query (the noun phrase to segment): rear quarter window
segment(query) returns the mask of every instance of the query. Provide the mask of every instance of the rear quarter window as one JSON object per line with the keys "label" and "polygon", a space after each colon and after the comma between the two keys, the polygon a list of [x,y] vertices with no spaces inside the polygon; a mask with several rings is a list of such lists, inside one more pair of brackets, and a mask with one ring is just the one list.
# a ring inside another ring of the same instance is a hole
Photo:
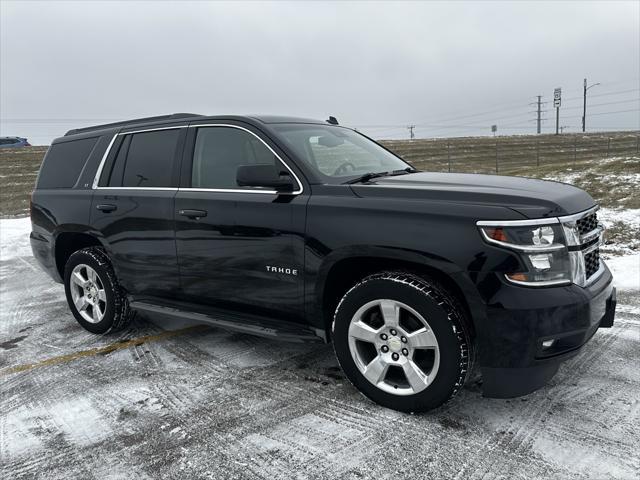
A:
{"label": "rear quarter window", "polygon": [[84,139],[53,144],[49,149],[43,161],[38,179],[37,188],[41,189],[64,188],[70,188],[74,186],[90,154],[97,142],[99,137],[93,137]]}

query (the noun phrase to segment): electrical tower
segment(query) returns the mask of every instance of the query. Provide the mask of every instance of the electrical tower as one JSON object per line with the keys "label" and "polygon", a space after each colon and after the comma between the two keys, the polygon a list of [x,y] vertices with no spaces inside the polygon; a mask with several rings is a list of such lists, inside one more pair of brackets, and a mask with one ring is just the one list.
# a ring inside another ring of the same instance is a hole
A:
{"label": "electrical tower", "polygon": [[546,110],[542,110],[542,106],[547,103],[542,101],[542,96],[537,94],[537,101],[529,104],[537,107],[533,113],[536,113],[536,120],[535,118],[537,129],[536,127],[537,134],[541,134],[541,123],[546,120],[541,115],[546,112]]}
{"label": "electrical tower", "polygon": [[537,134],[541,134],[541,98],[542,98],[539,94],[537,97]]}

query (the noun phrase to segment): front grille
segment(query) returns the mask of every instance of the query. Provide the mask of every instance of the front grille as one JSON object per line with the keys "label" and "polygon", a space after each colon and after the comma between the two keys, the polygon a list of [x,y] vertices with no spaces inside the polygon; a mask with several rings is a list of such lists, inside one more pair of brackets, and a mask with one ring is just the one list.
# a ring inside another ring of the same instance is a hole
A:
{"label": "front grille", "polygon": [[596,249],[588,253],[584,256],[585,266],[585,270],[586,278],[589,278],[597,272],[600,266],[600,259],[599,250],[597,247]]}
{"label": "front grille", "polygon": [[598,225],[597,213],[595,212],[585,217],[580,219],[576,222],[578,230],[580,235],[584,235],[596,229]]}
{"label": "front grille", "polygon": [[565,217],[559,217],[560,222],[566,224],[565,227],[571,233],[566,237],[568,244],[570,257],[572,262],[573,278],[574,283],[583,287],[593,282],[602,271],[600,268],[602,264],[600,257],[599,246],[602,241],[603,227],[598,224],[598,219],[595,206],[595,208],[581,214],[572,215]]}

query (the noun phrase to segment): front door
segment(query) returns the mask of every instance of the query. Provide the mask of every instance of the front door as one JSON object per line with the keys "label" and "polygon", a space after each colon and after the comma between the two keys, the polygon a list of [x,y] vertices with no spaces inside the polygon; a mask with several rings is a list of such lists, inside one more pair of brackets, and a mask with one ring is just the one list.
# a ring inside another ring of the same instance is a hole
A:
{"label": "front door", "polygon": [[308,197],[299,180],[294,194],[279,194],[272,190],[238,186],[236,180],[237,167],[241,165],[260,164],[281,164],[282,168],[287,168],[271,145],[250,127],[239,125],[202,125],[189,128],[180,189],[175,199],[176,221],[176,242],[182,290],[185,300],[237,311],[269,316],[284,320],[299,321],[302,317],[305,212]]}

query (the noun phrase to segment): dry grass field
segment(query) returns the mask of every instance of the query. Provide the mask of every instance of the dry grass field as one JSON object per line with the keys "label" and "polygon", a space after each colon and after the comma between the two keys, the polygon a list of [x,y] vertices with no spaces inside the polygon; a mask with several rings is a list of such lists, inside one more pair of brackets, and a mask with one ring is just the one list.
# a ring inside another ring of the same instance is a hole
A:
{"label": "dry grass field", "polygon": [[[578,185],[588,190],[601,204],[629,208],[640,208],[640,198],[626,194],[619,181],[614,192],[606,182],[600,180],[608,175],[630,175],[628,185],[640,183],[640,168],[637,161],[627,160],[640,157],[640,132],[610,132],[606,133],[524,136],[476,137],[405,140],[388,140],[380,142],[421,170],[479,173],[493,173],[555,179]],[[29,196],[37,176],[37,172],[47,147],[41,146],[16,149],[0,149],[0,219],[28,215]],[[615,160],[602,163],[605,158]],[[623,205],[617,205],[618,200],[623,201]]]}
{"label": "dry grass field", "polygon": [[523,169],[563,166],[567,168],[584,161],[596,161],[602,158],[637,155],[640,153],[640,131],[618,132],[552,135],[524,135],[489,137],[469,137],[404,140],[382,140],[382,144],[418,168],[423,170],[479,173],[495,173],[518,176]]}
{"label": "dry grass field", "polygon": [[12,149],[0,149],[0,218],[8,218],[28,215],[30,193],[33,189],[40,165],[48,147],[43,146]]}

